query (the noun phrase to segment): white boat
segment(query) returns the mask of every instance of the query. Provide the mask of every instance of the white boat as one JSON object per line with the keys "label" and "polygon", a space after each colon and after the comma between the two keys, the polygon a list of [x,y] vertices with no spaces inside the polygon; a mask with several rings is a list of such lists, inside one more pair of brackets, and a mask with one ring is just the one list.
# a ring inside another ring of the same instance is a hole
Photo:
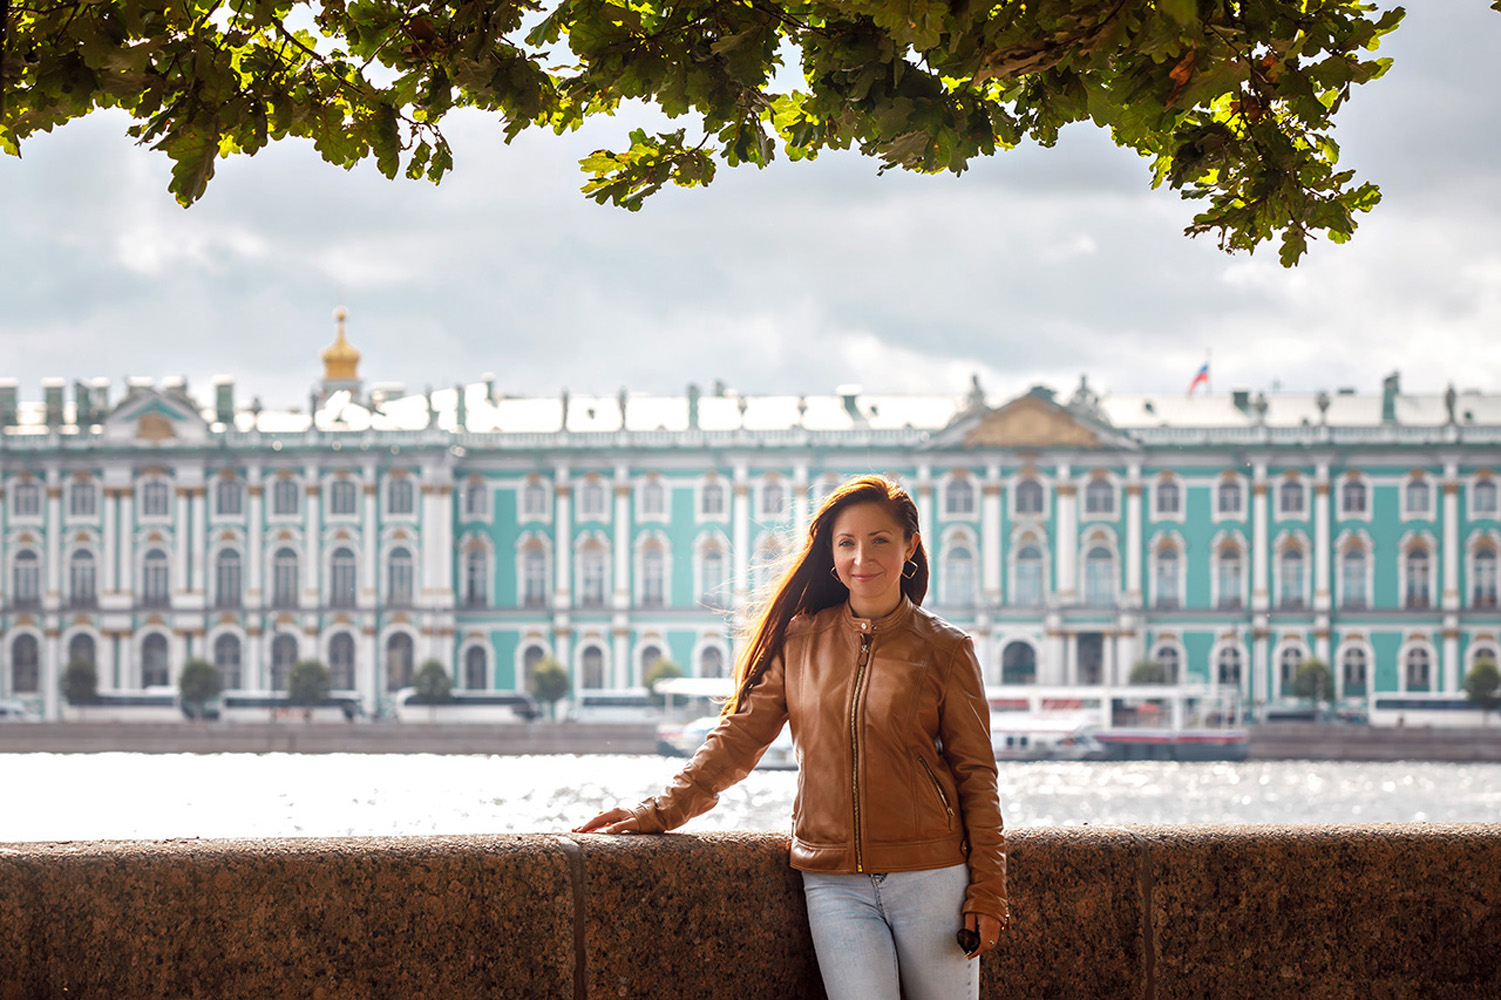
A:
{"label": "white boat", "polygon": [[[987,694],[991,709],[992,738],[999,759],[1076,759],[1245,760],[1249,753],[1249,733],[1244,727],[1238,691],[1199,685],[1048,686],[1033,685],[989,686]],[[1070,733],[1096,744],[1103,753],[1067,757],[1078,749],[1063,742],[1068,736],[1053,737],[1058,733]],[[1020,737],[1040,729],[1047,748],[1021,754]]]}

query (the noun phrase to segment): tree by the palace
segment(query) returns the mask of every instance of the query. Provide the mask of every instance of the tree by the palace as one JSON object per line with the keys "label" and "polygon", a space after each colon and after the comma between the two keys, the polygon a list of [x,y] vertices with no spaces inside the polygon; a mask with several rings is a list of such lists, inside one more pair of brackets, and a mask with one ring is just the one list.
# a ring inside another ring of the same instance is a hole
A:
{"label": "tree by the palace", "polygon": [[1323,703],[1331,700],[1333,691],[1333,677],[1330,668],[1323,660],[1316,658],[1308,658],[1300,662],[1291,679],[1291,692],[1295,697],[1311,702],[1316,710]]}
{"label": "tree by the palace", "polygon": [[179,679],[179,694],[190,718],[199,719],[204,717],[207,704],[222,692],[222,677],[219,670],[212,664],[200,659],[192,659],[185,664]]}
{"label": "tree by the palace", "polygon": [[1165,666],[1158,660],[1154,658],[1144,658],[1135,662],[1132,666],[1128,676],[1128,683],[1135,685],[1160,685],[1170,683]]}
{"label": "tree by the palace", "polygon": [[73,659],[65,666],[60,681],[62,695],[69,705],[76,706],[89,704],[97,700],[98,676],[97,668],[90,659]]}
{"label": "tree by the palace", "polygon": [[1343,243],[1381,195],[1339,162],[1333,119],[1358,86],[1380,77],[1389,64],[1373,52],[1404,14],[1355,0],[692,0],[8,0],[0,57],[0,148],[17,155],[29,139],[100,107],[123,108],[134,120],[129,134],[172,158],[171,191],[184,206],[202,197],[220,156],[255,152],[284,137],[307,138],[326,161],[347,168],[371,156],[383,175],[439,180],[454,164],[442,119],[454,109],[473,108],[495,116],[508,141],[532,126],[563,132],[634,101],[655,107],[682,127],[632,131],[616,150],[600,150],[583,160],[587,196],[634,210],[662,186],[708,184],[720,166],[810,159],[827,150],[854,149],[888,168],[961,173],[974,159],[1029,142],[1051,146],[1068,123],[1090,122],[1145,158],[1151,184],[1176,189],[1199,208],[1186,233],[1214,233],[1226,250],[1250,249],[1277,239],[1283,264],[1295,264],[1315,235]]}
{"label": "tree by the palace", "polygon": [[446,667],[440,660],[428,659],[421,664],[413,678],[415,693],[409,701],[414,704],[433,705],[452,700],[452,680]]}
{"label": "tree by the palace", "polygon": [[1482,720],[1488,721],[1489,713],[1501,706],[1501,673],[1494,658],[1482,655],[1477,657],[1465,679],[1464,686],[1468,700],[1482,709]]}
{"label": "tree by the palace", "polygon": [[571,688],[570,682],[566,669],[553,658],[547,657],[535,663],[527,679],[527,691],[539,701],[547,705],[550,719],[556,720],[556,703],[568,694]]}
{"label": "tree by the palace", "polygon": [[315,660],[302,660],[295,663],[290,669],[287,681],[288,699],[289,705],[310,709],[322,704],[328,697],[332,688],[332,678],[330,670],[322,662]]}
{"label": "tree by the palace", "polygon": [[643,683],[649,693],[649,698],[652,704],[659,707],[664,705],[666,701],[666,696],[656,692],[655,685],[658,681],[684,677],[683,669],[673,661],[664,657],[655,661],[645,672],[643,676]]}

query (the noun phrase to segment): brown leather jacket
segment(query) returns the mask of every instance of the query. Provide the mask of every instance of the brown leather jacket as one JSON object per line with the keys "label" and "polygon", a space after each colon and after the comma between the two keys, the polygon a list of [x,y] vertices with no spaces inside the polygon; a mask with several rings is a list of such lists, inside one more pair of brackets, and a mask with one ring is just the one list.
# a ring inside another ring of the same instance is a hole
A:
{"label": "brown leather jacket", "polygon": [[997,790],[997,769],[989,734],[989,711],[972,642],[965,633],[905,600],[892,614],[874,621],[855,618],[845,604],[791,622],[782,653],[773,660],[738,712],[723,719],[666,791],[631,810],[643,832],[667,831],[712,808],[719,793],[747,775],[788,720],[800,763],[791,850],[791,866],[802,871],[841,873],[925,870],[969,862],[970,885],[962,911],[1006,918],[1006,853]]}

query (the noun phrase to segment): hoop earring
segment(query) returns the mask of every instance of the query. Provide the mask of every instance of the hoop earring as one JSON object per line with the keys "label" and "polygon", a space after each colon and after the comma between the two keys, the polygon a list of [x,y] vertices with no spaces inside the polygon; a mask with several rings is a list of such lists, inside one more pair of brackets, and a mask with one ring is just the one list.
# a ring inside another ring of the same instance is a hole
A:
{"label": "hoop earring", "polygon": [[[902,574],[904,579],[910,579],[916,574],[918,567],[914,560],[909,559],[904,566],[904,570]],[[910,572],[906,571],[909,566],[910,568]]]}
{"label": "hoop earring", "polygon": [[831,565],[830,570],[830,575],[837,581],[842,582],[839,577],[837,571],[837,567]]}

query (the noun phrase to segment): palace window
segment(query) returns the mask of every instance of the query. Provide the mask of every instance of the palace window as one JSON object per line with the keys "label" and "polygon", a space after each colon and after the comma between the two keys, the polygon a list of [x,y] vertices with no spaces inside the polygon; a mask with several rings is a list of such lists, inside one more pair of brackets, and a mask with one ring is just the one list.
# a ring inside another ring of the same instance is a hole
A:
{"label": "palace window", "polygon": [[1341,674],[1342,690],[1345,695],[1364,694],[1367,682],[1367,654],[1364,648],[1359,646],[1350,646],[1343,651],[1341,658]]}
{"label": "palace window", "polygon": [[1155,571],[1155,603],[1158,608],[1171,609],[1179,606],[1179,589],[1181,574],[1181,563],[1176,546],[1165,545],[1157,551]]}
{"label": "palace window", "polygon": [[282,547],[275,552],[272,563],[272,606],[278,608],[287,608],[296,607],[298,603],[299,581],[299,561],[297,553],[292,548]]}
{"label": "palace window", "polygon": [[715,608],[728,606],[727,581],[728,574],[726,552],[716,544],[711,544],[702,552],[700,569],[701,583],[699,603],[706,607]]}
{"label": "palace window", "polygon": [[1290,693],[1297,671],[1304,659],[1304,650],[1298,646],[1289,646],[1284,648],[1279,657],[1280,679],[1283,692]]}
{"label": "palace window", "polygon": [[167,518],[170,514],[170,489],[168,483],[161,479],[151,479],[141,484],[139,492],[139,515],[145,518]]}
{"label": "palace window", "polygon": [[1043,559],[1041,551],[1037,546],[1029,544],[1019,549],[1016,556],[1014,604],[1026,607],[1038,607],[1044,603]]}
{"label": "palace window", "polygon": [[1363,609],[1369,605],[1369,597],[1367,583],[1367,560],[1365,550],[1358,546],[1351,546],[1344,551],[1341,567],[1341,606],[1347,609]]}
{"label": "palace window", "polygon": [[641,487],[641,511],[643,517],[661,517],[666,515],[667,510],[666,491],[662,483],[657,478],[648,478]]}
{"label": "palace window", "polygon": [[244,485],[239,479],[231,478],[221,478],[216,481],[215,488],[215,510],[217,515],[221,517],[237,517],[243,513]]}
{"label": "palace window", "polygon": [[12,516],[18,518],[38,518],[41,514],[41,486],[36,480],[28,478],[15,482],[11,489]]}
{"label": "palace window", "polygon": [[1409,549],[1405,557],[1406,581],[1404,607],[1411,609],[1425,609],[1431,607],[1431,563],[1429,553],[1425,547],[1418,545]]}
{"label": "palace window", "polygon": [[1341,508],[1344,515],[1351,516],[1364,516],[1367,511],[1367,490],[1365,485],[1362,481],[1352,479],[1345,482],[1341,491]]}
{"label": "palace window", "polygon": [[1154,658],[1162,670],[1165,683],[1172,684],[1178,683],[1180,667],[1180,656],[1178,648],[1173,645],[1164,643],[1157,648]]}
{"label": "palace window", "polygon": [[1431,681],[1431,654],[1425,646],[1413,646],[1408,649],[1404,658],[1405,689],[1411,691],[1425,691],[1430,689]]}
{"label": "palace window", "polygon": [[545,483],[541,480],[534,477],[526,481],[521,490],[521,516],[523,520],[533,521],[546,519],[548,512],[548,492]]}
{"label": "palace window", "polygon": [[358,485],[355,480],[345,477],[340,477],[333,480],[329,485],[328,508],[330,516],[354,516],[357,511],[357,505]]}
{"label": "palace window", "polygon": [[41,596],[41,582],[40,561],[36,551],[24,549],[16,553],[13,562],[13,603],[19,608],[31,608],[39,605]]}
{"label": "palace window", "polygon": [[1281,514],[1285,516],[1300,516],[1305,513],[1306,505],[1305,491],[1302,483],[1294,480],[1285,480],[1279,488],[1279,509]]}
{"label": "palace window", "polygon": [[1478,517],[1494,517],[1498,509],[1498,494],[1496,481],[1489,479],[1481,479],[1474,484],[1471,495],[1471,503],[1472,513]]}
{"label": "palace window", "polygon": [[163,607],[169,605],[170,597],[169,561],[166,551],[157,548],[146,551],[143,559],[142,572],[141,604],[150,607]]}
{"label": "palace window", "polygon": [[415,512],[415,485],[411,476],[391,476],[387,483],[387,513],[394,516],[409,516]]}
{"label": "palace window", "polygon": [[411,686],[414,666],[414,644],[411,636],[404,632],[396,632],[389,637],[386,644],[386,691],[395,691]]}
{"label": "palace window", "polygon": [[1036,651],[1028,642],[1012,641],[1002,650],[1002,684],[1036,684]]}
{"label": "palace window", "polygon": [[333,552],[330,562],[329,593],[330,606],[340,608],[351,608],[356,605],[357,591],[357,570],[355,553],[349,548],[341,547]]}
{"label": "palace window", "polygon": [[15,694],[35,694],[40,692],[40,671],[39,644],[34,636],[24,633],[13,640],[11,650],[11,692]]}
{"label": "palace window", "polygon": [[1115,511],[1115,489],[1108,480],[1101,478],[1094,478],[1086,485],[1084,493],[1085,513],[1089,515],[1104,516],[1112,516]]}
{"label": "palace window", "polygon": [[463,500],[463,516],[470,519],[481,519],[486,517],[488,509],[489,491],[487,483],[481,479],[470,479],[465,483],[462,494]]}
{"label": "palace window", "polygon": [[67,663],[86,663],[92,665],[96,665],[96,649],[94,637],[86,633],[78,633],[71,638],[67,647]]}
{"label": "palace window", "polygon": [[213,662],[220,675],[221,687],[225,691],[241,689],[242,685],[242,650],[240,640],[234,635],[224,634],[216,639],[213,648]]}
{"label": "palace window", "polygon": [[487,656],[484,647],[477,645],[472,645],[465,651],[464,660],[464,689],[469,690],[486,690],[489,686],[487,682],[488,672]]}
{"label": "palace window", "polygon": [[77,518],[91,518],[97,515],[98,495],[98,486],[91,480],[74,480],[69,485],[68,498],[69,516]]}
{"label": "palace window", "polygon": [[641,585],[641,606],[651,608],[659,608],[665,605],[665,555],[659,543],[651,542],[642,550],[641,561],[642,580]]}
{"label": "palace window", "polygon": [[272,691],[288,691],[288,683],[291,670],[296,662],[298,653],[297,640],[293,636],[286,634],[279,634],[272,640],[271,649],[270,680]]}
{"label": "palace window", "polygon": [[540,544],[532,544],[523,553],[523,570],[522,603],[524,607],[533,608],[545,607],[547,600],[547,554]]}
{"label": "palace window", "polygon": [[1044,491],[1042,485],[1035,480],[1029,478],[1019,482],[1014,491],[1015,510],[1018,515],[1041,515],[1044,510]]}
{"label": "palace window", "polygon": [[725,512],[725,488],[720,482],[712,480],[703,484],[700,491],[700,515],[704,517],[718,518],[723,516]]}
{"label": "palace window", "polygon": [[141,682],[143,687],[162,687],[170,684],[170,672],[168,660],[168,639],[160,633],[151,633],[144,637],[141,647]]}
{"label": "palace window", "polygon": [[601,647],[591,644],[584,648],[580,657],[580,663],[582,676],[580,686],[586,689],[599,689],[604,687],[604,653]]}
{"label": "palace window", "polygon": [[222,608],[238,607],[242,602],[242,560],[239,552],[232,549],[223,549],[217,554],[215,562],[215,606]]}
{"label": "palace window", "polygon": [[1241,682],[1243,671],[1243,651],[1238,645],[1226,645],[1221,648],[1216,659],[1217,680],[1219,684],[1238,686]]}
{"label": "palace window", "polygon": [[580,605],[587,608],[601,608],[605,605],[606,583],[606,549],[599,541],[591,540],[582,547],[579,555]]}
{"label": "palace window", "polygon": [[581,518],[591,520],[603,520],[607,514],[606,498],[607,494],[605,483],[597,477],[592,477],[586,480],[580,493],[579,513]]}
{"label": "palace window", "polygon": [[1176,516],[1180,513],[1181,507],[1180,489],[1177,483],[1172,481],[1164,481],[1157,484],[1155,492],[1156,513],[1160,516]]}
{"label": "palace window", "polygon": [[464,564],[463,603],[466,607],[475,608],[489,606],[489,569],[487,553],[482,549],[475,546],[464,554]]}
{"label": "palace window", "polygon": [[289,477],[279,477],[272,483],[271,500],[271,514],[280,517],[296,517],[300,510],[301,488],[296,479]]}
{"label": "palace window", "polygon": [[78,608],[92,607],[97,603],[96,582],[96,564],[93,554],[86,550],[77,550],[71,556],[69,562],[69,597],[71,606]]}
{"label": "palace window", "polygon": [[944,562],[943,597],[946,604],[955,607],[973,607],[976,602],[975,560],[973,551],[966,545],[956,544],[945,553]]}
{"label": "palace window", "polygon": [[1430,514],[1432,505],[1432,491],[1429,482],[1421,477],[1413,477],[1407,483],[1404,490],[1404,500],[1405,512],[1411,516],[1425,517]]}
{"label": "palace window", "polygon": [[1476,549],[1473,556],[1472,575],[1472,607],[1476,608],[1495,609],[1498,603],[1498,571],[1496,550],[1488,546],[1483,546]]}
{"label": "palace window", "polygon": [[396,607],[408,607],[413,603],[414,583],[413,557],[411,551],[405,547],[399,545],[390,551],[387,563],[387,604]]}
{"label": "palace window", "polygon": [[1222,481],[1217,488],[1217,510],[1220,515],[1239,516],[1243,510],[1243,493],[1240,483],[1235,481]]}
{"label": "palace window", "polygon": [[1231,610],[1238,609],[1244,606],[1243,579],[1243,563],[1241,550],[1235,544],[1227,544],[1219,550],[1216,568],[1216,578],[1218,594],[1217,605],[1220,610]]}
{"label": "palace window", "polygon": [[521,682],[518,689],[529,690],[531,686],[531,678],[536,667],[547,655],[545,650],[541,645],[531,644],[524,648],[521,659]]}
{"label": "palace window", "polygon": [[1098,607],[1109,606],[1115,602],[1115,570],[1114,557],[1108,549],[1102,546],[1096,546],[1088,550],[1085,557],[1084,602],[1087,606]]}
{"label": "palace window", "polygon": [[785,511],[787,498],[784,486],[779,478],[767,478],[760,487],[760,516],[762,520],[777,520]]}
{"label": "palace window", "polygon": [[973,484],[968,477],[956,477],[949,481],[945,489],[945,513],[949,515],[956,515],[961,516],[973,514],[975,509],[975,492]]}
{"label": "palace window", "polygon": [[1280,562],[1281,587],[1279,597],[1280,606],[1287,609],[1296,609],[1304,606],[1305,561],[1303,552],[1296,548],[1288,548],[1282,552]]}
{"label": "palace window", "polygon": [[329,643],[329,664],[331,688],[335,690],[352,690],[356,689],[355,676],[355,640],[349,632],[340,631],[332,636]]}

